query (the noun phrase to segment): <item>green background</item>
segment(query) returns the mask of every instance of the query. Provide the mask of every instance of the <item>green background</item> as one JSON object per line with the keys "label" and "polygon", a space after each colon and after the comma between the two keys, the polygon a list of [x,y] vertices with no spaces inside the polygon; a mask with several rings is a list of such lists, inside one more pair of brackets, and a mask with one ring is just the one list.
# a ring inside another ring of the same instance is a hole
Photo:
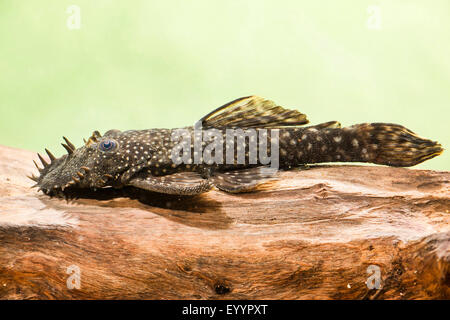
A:
{"label": "green background", "polygon": [[[214,1],[210,0],[154,1],[46,0],[32,1],[0,0],[0,144],[40,151],[47,146],[58,155],[62,154],[61,136],[66,134],[77,146],[94,130],[176,127],[189,125],[214,108],[238,97],[253,94],[263,96],[289,108],[295,107],[307,114],[312,123],[339,120],[344,126],[362,122],[392,122],[402,124],[424,137],[441,142],[444,147],[449,146],[450,90],[450,6],[449,0],[331,1]],[[439,170],[450,170],[450,155],[449,151],[416,167]],[[81,8],[81,29],[69,30],[66,25],[69,14],[65,11],[72,3]],[[381,30],[367,28],[368,5],[378,5],[381,10]]]}

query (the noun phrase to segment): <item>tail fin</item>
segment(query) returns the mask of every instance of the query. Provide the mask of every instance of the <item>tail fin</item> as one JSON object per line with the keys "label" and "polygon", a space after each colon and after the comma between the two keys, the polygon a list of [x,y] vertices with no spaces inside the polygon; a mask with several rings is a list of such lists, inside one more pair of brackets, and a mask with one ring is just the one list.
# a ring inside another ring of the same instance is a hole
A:
{"label": "tail fin", "polygon": [[426,139],[420,137],[416,134],[403,126],[395,124],[377,123],[361,124],[352,126],[347,129],[354,129],[361,142],[364,141],[367,147],[367,153],[365,161],[380,164],[392,166],[405,167],[413,166],[439,155],[443,152],[443,148],[439,143]]}

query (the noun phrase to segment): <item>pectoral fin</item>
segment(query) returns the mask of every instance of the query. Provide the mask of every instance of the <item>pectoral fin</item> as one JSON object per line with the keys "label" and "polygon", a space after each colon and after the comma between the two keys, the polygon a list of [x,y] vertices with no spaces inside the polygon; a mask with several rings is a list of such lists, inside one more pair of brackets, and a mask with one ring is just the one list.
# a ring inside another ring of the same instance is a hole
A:
{"label": "pectoral fin", "polygon": [[246,128],[268,128],[292,126],[297,126],[309,123],[306,116],[296,110],[289,110],[277,105],[272,101],[256,96],[250,96],[237,99],[226,104],[209,113],[200,120],[203,127],[223,128],[224,127],[231,128],[235,127]]}
{"label": "pectoral fin", "polygon": [[131,179],[128,184],[135,187],[155,192],[177,195],[196,195],[207,191],[211,189],[212,185],[209,180],[202,178],[200,174],[192,172],[184,172],[182,173],[178,173],[162,176],[139,176]]}
{"label": "pectoral fin", "polygon": [[272,168],[266,167],[257,167],[255,168],[240,170],[229,171],[220,173],[215,173],[211,178],[214,185],[219,189],[223,191],[233,193],[248,192],[253,190],[262,184],[272,180],[276,179],[275,175],[277,170]]}

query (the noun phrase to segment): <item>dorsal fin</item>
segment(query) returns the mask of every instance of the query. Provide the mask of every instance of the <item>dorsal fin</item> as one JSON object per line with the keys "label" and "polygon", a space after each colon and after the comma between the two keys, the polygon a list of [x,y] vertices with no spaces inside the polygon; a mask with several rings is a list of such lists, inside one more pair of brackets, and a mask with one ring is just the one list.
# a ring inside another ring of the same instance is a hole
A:
{"label": "dorsal fin", "polygon": [[294,126],[303,125],[308,123],[307,116],[296,110],[289,110],[277,105],[272,101],[256,96],[249,96],[234,100],[216,109],[200,119],[203,127],[209,127],[220,128],[220,127],[267,128]]}

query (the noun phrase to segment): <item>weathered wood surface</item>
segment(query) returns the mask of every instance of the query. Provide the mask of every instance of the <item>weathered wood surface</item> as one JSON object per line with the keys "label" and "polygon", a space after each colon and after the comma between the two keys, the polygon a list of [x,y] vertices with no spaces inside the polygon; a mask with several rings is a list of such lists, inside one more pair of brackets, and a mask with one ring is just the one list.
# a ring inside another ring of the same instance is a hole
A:
{"label": "weathered wood surface", "polygon": [[[30,188],[32,182],[25,175],[36,171],[31,160],[38,158],[29,151],[0,147],[0,297],[4,299],[98,299],[242,299],[450,299],[450,229],[449,225],[450,193],[450,173],[370,166],[326,166],[281,173],[279,180],[261,192],[233,195],[213,191],[198,197],[171,197],[129,189],[113,192],[102,192],[100,201],[85,193],[82,198],[68,201],[49,197]],[[368,289],[365,283],[369,276],[366,269],[372,265],[379,266],[381,273],[382,289]],[[68,289],[68,266],[77,266],[80,270],[80,288]]]}

